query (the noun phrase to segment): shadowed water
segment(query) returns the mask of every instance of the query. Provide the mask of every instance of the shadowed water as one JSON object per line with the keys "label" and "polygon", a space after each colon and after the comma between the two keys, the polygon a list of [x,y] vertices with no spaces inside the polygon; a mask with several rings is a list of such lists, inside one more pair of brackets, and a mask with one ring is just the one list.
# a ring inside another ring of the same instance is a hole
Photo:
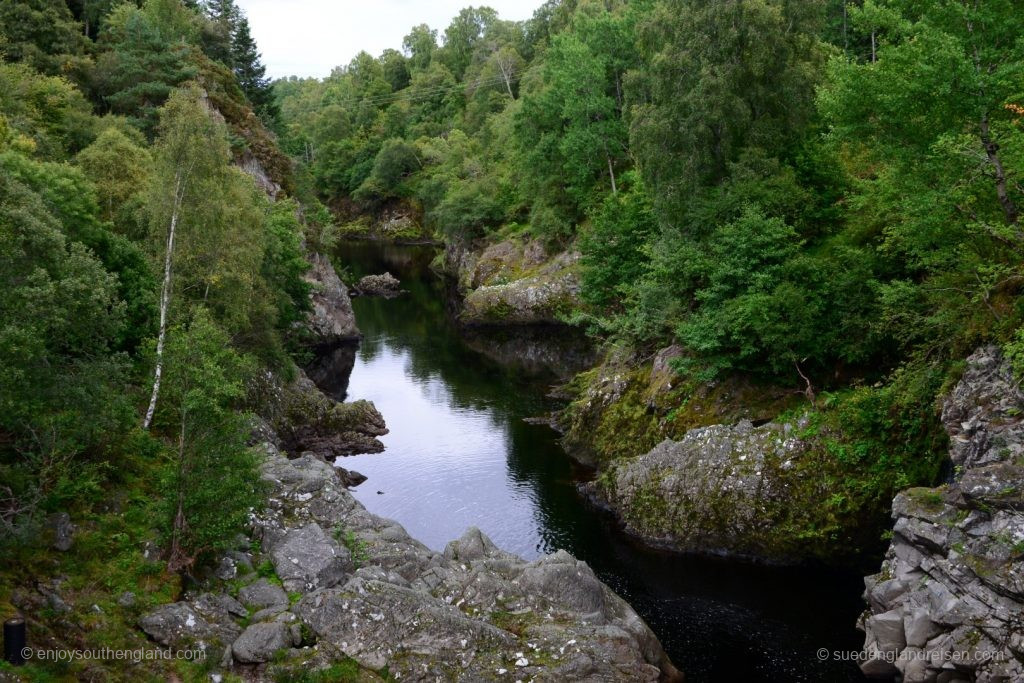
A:
{"label": "shadowed water", "polygon": [[354,494],[371,512],[398,520],[413,536],[438,551],[471,526],[478,526],[502,548],[530,559],[562,547],[590,564],[602,579],[632,604],[657,634],[689,681],[843,681],[862,680],[852,663],[820,662],[816,650],[857,650],[862,642],[853,624],[861,608],[859,576],[827,570],[770,568],[723,560],[678,556],[644,548],[620,533],[606,516],[583,503],[574,486],[579,477],[551,429],[522,421],[558,406],[546,396],[558,376],[585,367],[589,354],[582,340],[549,330],[535,331],[520,339],[508,331],[462,334],[450,319],[448,291],[426,268],[434,252],[428,248],[346,243],[338,254],[350,277],[391,270],[408,293],[395,299],[357,298],[352,302],[364,339],[352,359],[351,351],[319,358],[312,377],[338,398],[373,400],[391,431],[383,438],[385,453],[344,458],[339,464],[369,476]]}

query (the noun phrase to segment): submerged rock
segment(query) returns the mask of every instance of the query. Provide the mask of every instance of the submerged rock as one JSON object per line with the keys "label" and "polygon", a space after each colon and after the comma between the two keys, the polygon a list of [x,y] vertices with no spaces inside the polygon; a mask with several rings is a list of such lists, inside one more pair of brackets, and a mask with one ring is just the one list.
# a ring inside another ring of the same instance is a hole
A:
{"label": "submerged rock", "polygon": [[388,272],[378,275],[367,275],[360,279],[356,285],[356,289],[358,293],[366,296],[375,296],[392,297],[401,294],[400,281]]}
{"label": "submerged rock", "polygon": [[906,683],[926,681],[1024,681],[1024,397],[1008,363],[994,346],[975,351],[960,382],[944,402],[942,419],[950,438],[950,459],[955,469],[951,484],[934,489],[914,488],[898,494],[893,502],[893,537],[880,572],[865,579],[868,610],[860,624],[866,635],[865,652],[869,657],[861,666],[866,675],[891,678],[898,673]]}
{"label": "submerged rock", "polygon": [[308,315],[307,325],[317,344],[332,344],[337,342],[358,340],[361,336],[356,323],[347,289],[338,276],[328,257],[314,252],[309,257],[311,268],[303,278],[312,285],[311,299],[312,309]]}

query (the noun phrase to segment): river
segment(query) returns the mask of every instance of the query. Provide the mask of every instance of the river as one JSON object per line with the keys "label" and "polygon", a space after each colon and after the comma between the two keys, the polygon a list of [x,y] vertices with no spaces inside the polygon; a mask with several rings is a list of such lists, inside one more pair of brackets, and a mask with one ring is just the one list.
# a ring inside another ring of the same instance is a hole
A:
{"label": "river", "polygon": [[450,292],[428,269],[433,249],[346,242],[337,252],[349,278],[387,270],[401,279],[407,293],[395,299],[356,297],[352,303],[364,338],[357,350],[347,350],[319,359],[318,380],[339,398],[370,399],[385,417],[390,433],[382,438],[386,452],[345,458],[339,464],[369,477],[354,493],[371,512],[397,520],[416,538],[437,551],[475,524],[502,548],[530,559],[561,548],[584,560],[646,620],[689,682],[863,681],[852,663],[820,660],[818,650],[856,651],[863,641],[853,624],[862,608],[860,575],[817,567],[783,569],[720,559],[674,555],[646,548],[624,535],[607,516],[583,502],[574,485],[586,473],[576,469],[549,427],[525,422],[524,418],[545,414],[559,404],[548,396],[558,373],[583,365],[587,356],[579,341],[551,330],[539,330],[523,341],[511,332],[465,335],[452,321]]}

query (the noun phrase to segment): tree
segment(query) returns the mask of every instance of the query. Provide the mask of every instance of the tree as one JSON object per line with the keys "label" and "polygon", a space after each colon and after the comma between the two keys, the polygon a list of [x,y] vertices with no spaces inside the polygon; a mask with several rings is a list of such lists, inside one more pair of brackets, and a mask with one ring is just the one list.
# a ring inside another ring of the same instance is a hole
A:
{"label": "tree", "polygon": [[174,445],[163,482],[166,534],[169,542],[168,567],[171,571],[186,571],[203,557],[229,546],[237,533],[244,529],[251,511],[259,506],[261,489],[256,456],[245,445],[249,430],[247,418],[236,411],[245,394],[243,381],[253,370],[251,361],[232,350],[228,336],[214,323],[206,309],[198,307],[187,324],[176,326],[170,333],[167,349],[168,368],[167,385],[160,422],[175,433]]}
{"label": "tree", "polygon": [[121,388],[126,370],[124,360],[110,351],[123,323],[124,305],[117,296],[117,280],[83,244],[68,239],[43,197],[6,171],[0,172],[0,326],[0,466],[0,527],[9,535],[27,527],[43,501],[61,487],[85,472],[85,463],[71,464],[76,457],[113,440],[125,430],[126,407]]}
{"label": "tree", "polygon": [[624,178],[624,190],[616,194],[606,195],[602,204],[594,213],[589,229],[580,232],[580,246],[582,267],[582,297],[587,303],[600,308],[621,306],[630,286],[645,274],[649,261],[646,249],[657,230],[657,221],[650,199],[640,177],[632,170]]}
{"label": "tree", "polygon": [[163,273],[159,306],[159,328],[156,350],[154,378],[150,400],[142,426],[148,429],[153,419],[159,395],[164,362],[163,353],[171,310],[172,286],[179,226],[190,232],[201,230],[201,217],[208,204],[221,190],[217,182],[223,175],[220,171],[228,163],[229,155],[222,124],[215,123],[199,100],[199,93],[194,90],[179,90],[174,93],[161,112],[158,137],[154,147],[155,166],[148,202],[154,234],[163,236]]}
{"label": "tree", "polygon": [[530,194],[545,200],[549,206],[571,206],[567,218],[573,220],[582,215],[594,200],[595,183],[604,176],[613,194],[617,192],[616,168],[625,157],[627,136],[614,99],[609,94],[604,61],[573,34],[556,35],[546,56],[539,86],[526,91],[516,122],[516,132],[525,168],[534,169],[527,184],[538,189]]}
{"label": "tree", "polygon": [[194,77],[197,72],[191,61],[197,34],[196,17],[181,6],[177,0],[147,0],[141,10],[128,2],[118,6],[109,15],[100,36],[100,43],[108,49],[100,55],[97,66],[98,88],[113,112],[126,115],[149,136],[155,131],[158,110],[176,86]]}
{"label": "tree", "polygon": [[425,24],[421,24],[414,27],[403,40],[403,50],[408,57],[411,70],[415,71],[422,70],[428,67],[437,48],[437,31],[431,29]]}
{"label": "tree", "polygon": [[203,29],[203,41],[204,51],[210,58],[220,62],[231,69],[234,65],[233,46],[233,39],[237,31],[241,16],[241,12],[233,0],[208,0],[202,4],[202,8],[208,20]]}
{"label": "tree", "polygon": [[872,34],[876,47],[874,59],[835,58],[829,65],[830,84],[820,92],[819,104],[831,127],[832,140],[844,148],[848,171],[856,179],[855,192],[849,199],[850,219],[860,233],[875,239],[888,276],[881,290],[886,328],[905,344],[932,348],[933,355],[965,332],[1005,327],[1012,318],[1005,303],[1018,295],[1024,238],[1019,209],[1024,199],[1024,146],[1020,132],[1020,76],[1024,53],[1024,19],[1013,1],[966,3],[943,0],[932,3],[886,0],[851,11],[852,26],[858,35]]}
{"label": "tree", "polygon": [[136,240],[144,238],[146,233],[139,233],[138,217],[142,209],[142,196],[148,184],[152,170],[152,158],[143,140],[135,139],[117,127],[111,126],[104,130],[93,143],[76,155],[76,161],[96,187],[102,219],[111,222],[125,235]]}
{"label": "tree", "polygon": [[487,31],[497,20],[497,13],[489,7],[469,7],[460,11],[445,31],[444,38],[444,46],[442,50],[442,59],[457,79],[461,80],[472,60],[475,49]]}
{"label": "tree", "polygon": [[78,75],[84,65],[84,54],[88,43],[64,0],[19,0],[0,3],[0,32],[5,40],[0,45],[0,52],[8,61],[26,63],[46,75]]}
{"label": "tree", "polygon": [[798,3],[775,0],[728,0],[714,4],[693,0],[665,0],[641,23],[640,36],[644,59],[650,65],[630,79],[632,105],[630,139],[640,166],[665,220],[682,222],[694,194],[727,178],[731,168],[749,148],[759,148],[769,157],[784,154],[799,138],[813,113],[814,87],[820,75],[825,53],[817,38],[822,8],[821,1]]}
{"label": "tree", "polygon": [[270,81],[266,76],[266,69],[261,60],[261,56],[251,35],[248,19],[243,15],[238,19],[231,43],[231,65],[238,83],[257,114],[271,128],[279,115],[279,110],[273,94]]}
{"label": "tree", "polygon": [[7,64],[0,62],[0,109],[11,129],[24,137],[38,157],[51,160],[62,160],[86,146],[94,136],[95,121],[91,115],[91,106],[79,90],[62,78],[42,76],[25,64]]}
{"label": "tree", "polygon": [[48,212],[58,221],[65,236],[89,249],[92,254],[99,259],[106,270],[116,277],[118,298],[123,301],[123,323],[111,346],[120,351],[134,351],[142,339],[151,336],[155,313],[155,279],[145,254],[139,246],[120,235],[112,233],[100,217],[101,213],[94,188],[80,169],[63,163],[37,162],[17,154],[0,154],[0,171],[28,187],[41,198]]}

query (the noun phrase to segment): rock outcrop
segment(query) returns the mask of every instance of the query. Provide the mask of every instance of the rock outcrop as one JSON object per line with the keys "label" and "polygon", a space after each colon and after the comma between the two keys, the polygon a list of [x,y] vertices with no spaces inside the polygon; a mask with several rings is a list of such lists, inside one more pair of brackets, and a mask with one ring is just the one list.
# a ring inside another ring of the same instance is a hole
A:
{"label": "rock outcrop", "polygon": [[557,416],[558,427],[563,433],[562,443],[569,455],[586,466],[603,469],[617,461],[635,457],[649,451],[665,439],[680,440],[691,429],[719,424],[736,424],[746,420],[756,424],[766,422],[794,405],[796,395],[792,390],[753,382],[744,377],[726,376],[711,382],[699,382],[683,377],[672,368],[672,362],[683,353],[679,346],[670,346],[645,359],[629,349],[614,348],[608,351],[599,365],[577,376],[561,390],[570,403]]}
{"label": "rock outcrop", "polygon": [[312,309],[309,314],[307,324],[314,341],[319,344],[332,344],[340,342],[358,340],[361,336],[357,326],[347,289],[338,276],[328,257],[318,253],[313,253],[308,256],[311,267],[304,278],[312,287],[311,297]]}
{"label": "rock outcrop", "polygon": [[292,455],[300,455],[305,452],[311,452],[321,459],[330,460],[341,456],[383,452],[384,446],[377,437],[389,433],[384,420],[372,402],[364,400],[341,403],[326,395],[300,370],[298,377],[288,384],[280,385],[273,381],[266,391],[264,416],[279,446]]}
{"label": "rock outcrop", "polygon": [[[682,679],[640,617],[583,563],[562,551],[530,563],[500,550],[481,532],[473,528],[439,554],[411,538],[398,523],[369,514],[348,492],[334,467],[310,455],[290,461],[269,441],[262,476],[272,489],[266,511],[253,519],[252,532],[262,548],[247,563],[260,566],[264,557],[271,560],[276,572],[271,582],[252,573],[234,579],[240,601],[225,595],[189,595],[142,618],[143,629],[162,644],[197,644],[223,654],[220,670],[236,669],[246,680],[263,681],[324,668],[337,661],[354,660],[370,679],[385,666],[391,678],[415,681],[650,681]],[[291,592],[290,600],[273,587],[278,580]]]}
{"label": "rock outcrop", "polygon": [[549,257],[540,242],[533,240],[522,241],[511,239],[475,251],[458,244],[448,245],[443,260],[443,271],[455,279],[465,298],[459,319],[467,325],[513,325],[562,324],[562,317],[578,307],[580,287],[579,270],[579,252],[571,250]]}
{"label": "rock outcrop", "polygon": [[890,678],[898,674],[904,682],[938,681],[942,683],[1024,681],[1024,396],[1007,362],[995,347],[986,347],[971,355],[962,379],[944,402],[942,420],[951,440],[950,454],[953,470],[951,483],[935,489],[911,489],[898,494],[893,502],[894,534],[880,572],[865,579],[868,610],[860,623],[866,634],[863,670],[868,676]]}
{"label": "rock outcrop", "polygon": [[770,423],[755,428],[748,420],[733,426],[717,425],[690,430],[678,442],[667,439],[644,455],[612,464],[597,480],[583,485],[584,492],[613,512],[631,533],[651,544],[678,551],[746,557],[776,562],[799,560],[802,554],[787,532],[805,510],[812,509],[827,497],[826,482],[805,460],[813,457],[806,443],[796,436],[800,425]]}
{"label": "rock outcrop", "polygon": [[361,278],[356,285],[355,288],[359,294],[366,296],[372,296],[393,297],[401,294],[400,281],[388,272],[377,275],[368,275]]}

